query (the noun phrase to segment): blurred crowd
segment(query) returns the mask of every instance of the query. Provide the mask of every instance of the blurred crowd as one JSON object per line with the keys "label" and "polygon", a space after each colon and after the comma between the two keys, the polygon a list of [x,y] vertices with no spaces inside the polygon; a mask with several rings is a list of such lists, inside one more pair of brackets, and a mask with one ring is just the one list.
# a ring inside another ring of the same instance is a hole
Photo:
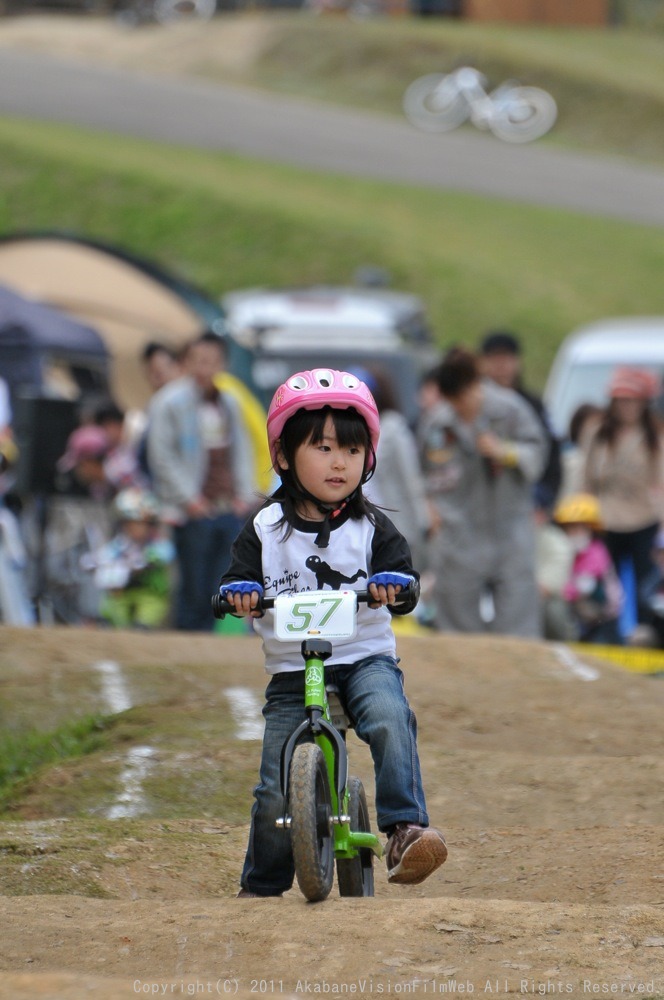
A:
{"label": "blurred crowd", "polygon": [[[489,331],[474,350],[452,347],[420,382],[418,426],[412,427],[399,410],[394,386],[379,369],[356,371],[371,387],[382,419],[376,471],[365,488],[371,499],[385,510],[409,542],[422,577],[423,598],[416,613],[424,626],[447,632],[491,633],[554,640],[664,647],[664,430],[652,404],[662,389],[651,372],[622,366],[614,371],[605,408],[584,404],[574,413],[565,440],[554,437],[542,399],[525,387],[520,339],[508,331]],[[207,331],[178,353],[159,341],[146,345],[139,360],[152,395],[144,411],[126,414],[111,399],[82,414],[59,459],[50,496],[17,497],[12,488],[18,457],[7,385],[0,379],[0,612],[5,623],[27,626],[40,622],[131,628],[209,631],[215,627],[210,601],[229,562],[231,545],[244,521],[270,491],[270,462],[265,443],[265,416],[259,403],[227,370],[225,342]]]}

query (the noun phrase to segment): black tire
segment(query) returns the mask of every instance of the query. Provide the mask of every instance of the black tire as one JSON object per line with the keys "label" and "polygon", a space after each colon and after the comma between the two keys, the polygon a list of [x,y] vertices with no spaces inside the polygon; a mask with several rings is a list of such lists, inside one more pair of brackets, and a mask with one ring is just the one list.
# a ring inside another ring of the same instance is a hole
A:
{"label": "black tire", "polygon": [[331,891],[334,874],[334,838],[332,826],[332,812],[330,788],[323,753],[315,744],[307,743],[298,745],[293,754],[290,769],[290,797],[291,837],[296,877],[301,891],[307,900],[314,902],[324,900]]}
{"label": "black tire", "polygon": [[[339,894],[343,897],[368,897],[374,895],[373,851],[365,848],[360,850],[358,856],[352,859],[338,859],[336,863]],[[350,777],[348,785],[349,795],[349,813],[351,820],[351,829],[356,832],[371,832],[370,820],[364,788],[361,781],[356,777]]]}

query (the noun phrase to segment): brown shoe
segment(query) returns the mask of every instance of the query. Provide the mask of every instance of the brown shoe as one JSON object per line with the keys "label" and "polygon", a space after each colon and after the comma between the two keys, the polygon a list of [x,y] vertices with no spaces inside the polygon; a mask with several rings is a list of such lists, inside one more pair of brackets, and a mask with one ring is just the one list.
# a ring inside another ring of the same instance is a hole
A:
{"label": "brown shoe", "polygon": [[396,827],[386,846],[386,860],[389,883],[415,885],[422,882],[446,861],[447,850],[443,836],[437,829],[429,827],[425,828],[414,824],[400,823]]}

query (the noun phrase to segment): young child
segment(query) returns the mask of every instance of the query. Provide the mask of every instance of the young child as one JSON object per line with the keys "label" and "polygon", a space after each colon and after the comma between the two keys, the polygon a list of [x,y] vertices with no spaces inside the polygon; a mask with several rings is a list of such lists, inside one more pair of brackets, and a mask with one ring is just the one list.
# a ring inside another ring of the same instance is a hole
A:
{"label": "young child", "polygon": [[[398,668],[390,615],[409,613],[417,603],[417,580],[407,544],[388,518],[364,497],[362,487],[373,471],[379,432],[378,410],[366,385],[350,373],[317,369],[296,374],[276,391],[268,412],[267,429],[272,463],[282,483],[255,516],[246,523],[234,545],[231,565],[221,582],[220,591],[240,615],[251,615],[262,640],[270,681],[266,690],[265,731],[261,765],[239,897],[279,896],[292,887],[294,868],[288,832],[275,827],[283,806],[280,785],[280,754],[283,743],[304,717],[304,673],[299,642],[285,643],[274,640],[272,612],[260,613],[259,597],[319,589],[349,587],[369,590],[376,604],[358,608],[356,637],[336,642],[332,656],[326,662],[326,679],[338,685],[359,738],[369,744],[375,767],[378,828],[389,836],[386,853],[389,882],[419,884],[446,860],[447,850],[441,832],[429,826],[416,743],[416,720],[403,692],[402,674]],[[388,611],[400,591],[410,592],[407,602]]]}
{"label": "young child", "polygon": [[571,539],[560,525],[552,520],[552,506],[544,492],[536,488],[534,509],[535,529],[535,562],[536,578],[540,601],[541,623],[543,638],[550,641],[575,641],[578,635],[578,626],[570,605],[565,596],[565,589],[568,584],[575,556]]}
{"label": "young child", "polygon": [[169,564],[174,560],[174,546],[161,533],[157,501],[149,491],[136,487],[130,487],[120,492],[114,500],[114,509],[118,522],[116,534],[96,555],[93,560],[95,584],[103,594],[100,611],[101,618],[113,626],[123,628],[156,628],[164,625],[169,609],[170,591]]}
{"label": "young child", "polygon": [[554,519],[563,529],[569,538],[574,554],[574,559],[569,579],[563,590],[563,595],[570,607],[577,624],[579,641],[591,643],[621,644],[618,622],[623,599],[622,588],[607,548],[599,536],[601,529],[599,502],[594,495],[583,493],[577,493],[561,499],[554,512]]}

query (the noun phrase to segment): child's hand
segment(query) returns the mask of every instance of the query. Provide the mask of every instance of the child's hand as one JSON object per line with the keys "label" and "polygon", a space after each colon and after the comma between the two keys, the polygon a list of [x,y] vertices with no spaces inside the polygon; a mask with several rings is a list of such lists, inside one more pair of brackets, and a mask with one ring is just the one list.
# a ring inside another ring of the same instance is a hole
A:
{"label": "child's hand", "polygon": [[376,607],[395,604],[397,595],[404,589],[415,583],[415,579],[408,574],[396,572],[383,572],[372,575],[367,582],[368,591],[374,599],[374,603],[370,603],[369,607]]}
{"label": "child's hand", "polygon": [[387,586],[370,583],[368,587],[369,592],[375,601],[368,606],[374,608],[395,603],[397,594],[403,589],[401,585],[388,584]]}
{"label": "child's hand", "polygon": [[263,612],[259,607],[259,602],[264,592],[261,585],[253,581],[235,581],[220,588],[220,593],[223,599],[233,606],[235,615],[242,616],[248,616],[256,618],[263,616]]}
{"label": "child's hand", "polygon": [[262,617],[262,611],[258,610],[258,603],[260,595],[256,590],[249,594],[230,594],[225,598],[234,608],[234,614],[242,616],[258,617]]}

